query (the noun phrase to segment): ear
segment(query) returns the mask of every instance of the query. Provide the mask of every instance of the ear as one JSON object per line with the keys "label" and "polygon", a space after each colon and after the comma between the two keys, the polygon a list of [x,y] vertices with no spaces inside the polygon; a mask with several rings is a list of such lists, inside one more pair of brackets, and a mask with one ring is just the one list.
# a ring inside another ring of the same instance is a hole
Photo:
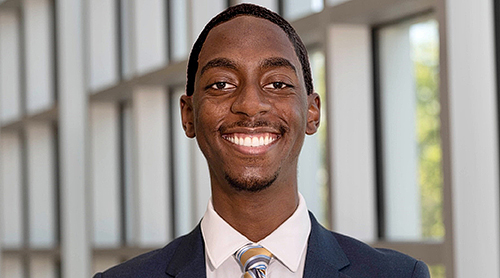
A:
{"label": "ear", "polygon": [[317,132],[320,122],[320,108],[321,104],[319,95],[317,93],[313,93],[309,95],[308,96],[308,112],[307,119],[306,134],[311,135]]}
{"label": "ear", "polygon": [[194,121],[194,114],[192,100],[192,96],[182,95],[180,99],[180,104],[182,123],[183,128],[185,131],[186,136],[190,138],[194,138],[195,136]]}

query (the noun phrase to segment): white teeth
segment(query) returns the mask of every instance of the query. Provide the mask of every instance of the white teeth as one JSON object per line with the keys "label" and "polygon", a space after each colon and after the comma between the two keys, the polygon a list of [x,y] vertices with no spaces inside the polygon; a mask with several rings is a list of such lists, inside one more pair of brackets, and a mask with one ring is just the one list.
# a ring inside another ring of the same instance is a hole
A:
{"label": "white teeth", "polygon": [[257,137],[253,137],[252,140],[252,146],[254,147],[259,146],[259,139]]}
{"label": "white teeth", "polygon": [[251,143],[251,139],[250,137],[246,137],[244,140],[244,146],[250,147],[252,142]]}
{"label": "white teeth", "polygon": [[227,140],[237,145],[248,147],[255,147],[264,146],[269,144],[276,140],[277,139],[269,136],[270,135],[262,136],[243,137],[239,137],[235,135],[233,136],[225,137],[226,139]]}

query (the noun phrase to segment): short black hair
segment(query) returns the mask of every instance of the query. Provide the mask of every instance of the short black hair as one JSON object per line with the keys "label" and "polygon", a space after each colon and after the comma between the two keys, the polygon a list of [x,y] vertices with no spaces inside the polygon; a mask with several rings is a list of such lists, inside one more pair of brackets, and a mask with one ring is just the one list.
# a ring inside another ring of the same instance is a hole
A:
{"label": "short black hair", "polygon": [[187,72],[186,95],[191,96],[194,92],[194,88],[195,78],[198,67],[198,59],[203,45],[210,31],[215,27],[236,17],[245,15],[265,19],[279,26],[287,35],[294,47],[297,56],[301,64],[307,94],[311,94],[313,91],[313,87],[311,71],[306,48],[302,41],[292,26],[282,17],[266,8],[256,5],[246,3],[229,7],[210,20],[204,28],[193,45],[188,61]]}

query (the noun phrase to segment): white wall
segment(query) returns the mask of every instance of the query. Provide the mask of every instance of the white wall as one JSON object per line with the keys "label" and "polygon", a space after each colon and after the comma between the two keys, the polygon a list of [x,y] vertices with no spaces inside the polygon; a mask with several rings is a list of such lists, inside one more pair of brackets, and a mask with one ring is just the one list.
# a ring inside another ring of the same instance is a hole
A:
{"label": "white wall", "polygon": [[58,101],[60,173],[61,229],[62,240],[61,245],[61,264],[63,277],[82,278],[90,278],[91,260],[91,251],[90,238],[92,229],[89,214],[89,204],[88,163],[88,97],[86,89],[84,45],[85,40],[84,33],[83,11],[84,0],[66,0],[64,1],[56,1],[56,9],[58,22],[57,27],[57,46],[59,50],[58,63],[58,81],[59,97]]}
{"label": "white wall", "polygon": [[452,223],[451,229],[455,278],[474,277],[500,277],[499,254],[500,239],[499,194],[498,134],[497,79],[495,65],[493,2],[488,0],[468,1],[457,1],[447,0],[443,2],[445,9],[445,19],[439,24],[445,24],[445,31],[442,51],[447,63],[443,77],[447,82],[448,90],[443,92],[443,98],[446,102],[445,110],[450,141],[450,150],[449,157],[451,173],[448,177],[451,183]]}
{"label": "white wall", "polygon": [[331,138],[330,143],[332,198],[332,220],[334,229],[366,241],[373,241],[376,235],[375,194],[374,151],[372,81],[370,44],[371,38],[369,26],[359,25],[333,25],[328,29],[327,38],[327,81],[328,121]]}

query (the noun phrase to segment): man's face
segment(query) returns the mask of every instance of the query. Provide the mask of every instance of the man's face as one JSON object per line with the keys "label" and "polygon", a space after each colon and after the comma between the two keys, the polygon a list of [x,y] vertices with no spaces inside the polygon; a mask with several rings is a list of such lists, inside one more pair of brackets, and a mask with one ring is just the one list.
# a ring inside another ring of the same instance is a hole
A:
{"label": "man's face", "polygon": [[199,56],[194,92],[191,97],[183,96],[181,102],[183,125],[189,137],[196,137],[200,148],[206,157],[210,169],[212,184],[226,184],[239,190],[254,191],[262,190],[276,181],[295,183],[298,156],[306,133],[313,134],[316,130],[319,123],[319,98],[317,94],[306,95],[301,66],[292,44],[280,27],[266,20],[248,16],[239,16],[212,29],[203,46]]}

